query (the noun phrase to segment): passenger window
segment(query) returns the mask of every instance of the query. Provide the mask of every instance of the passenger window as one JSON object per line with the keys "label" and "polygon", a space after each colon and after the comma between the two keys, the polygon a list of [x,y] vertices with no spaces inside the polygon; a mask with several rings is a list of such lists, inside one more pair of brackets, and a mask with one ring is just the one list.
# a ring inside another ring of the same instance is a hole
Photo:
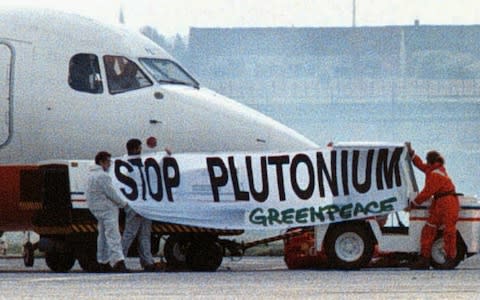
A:
{"label": "passenger window", "polygon": [[153,83],[138,66],[138,65],[124,57],[118,56],[104,56],[104,61],[108,87],[111,94],[119,93],[151,86]]}
{"label": "passenger window", "polygon": [[95,94],[103,92],[103,85],[100,73],[99,62],[97,56],[93,54],[77,54],[71,58],[69,65],[69,75],[68,82],[70,87],[78,91],[91,93],[95,93]]}

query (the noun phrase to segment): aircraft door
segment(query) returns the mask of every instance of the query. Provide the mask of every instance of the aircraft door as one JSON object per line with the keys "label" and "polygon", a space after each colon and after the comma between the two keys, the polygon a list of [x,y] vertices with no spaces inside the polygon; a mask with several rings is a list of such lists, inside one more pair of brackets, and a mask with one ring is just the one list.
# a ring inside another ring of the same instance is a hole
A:
{"label": "aircraft door", "polygon": [[12,92],[11,88],[13,84],[12,71],[13,62],[12,49],[7,43],[0,42],[0,148],[8,143],[11,132],[11,100]]}

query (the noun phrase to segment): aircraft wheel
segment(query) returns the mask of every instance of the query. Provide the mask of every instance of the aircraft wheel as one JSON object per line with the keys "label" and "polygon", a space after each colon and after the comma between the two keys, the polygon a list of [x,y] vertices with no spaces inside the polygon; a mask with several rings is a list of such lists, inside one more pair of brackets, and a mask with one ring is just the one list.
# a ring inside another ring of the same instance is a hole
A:
{"label": "aircraft wheel", "polygon": [[334,226],[327,236],[324,242],[324,246],[326,250],[326,254],[331,267],[342,269],[358,269],[367,265],[371,260],[374,249],[374,242],[366,227],[358,223],[345,223],[347,224],[332,225]]}
{"label": "aircraft wheel", "polygon": [[186,264],[186,255],[187,249],[190,244],[191,238],[187,235],[177,234],[173,234],[175,235],[170,235],[167,239],[165,243],[164,250],[164,255],[168,266],[174,269],[185,268]]}
{"label": "aircraft wheel", "polygon": [[223,247],[219,244],[217,239],[213,237],[201,236],[199,237],[195,237],[190,244],[187,250],[186,257],[186,261],[187,265],[191,270],[196,271],[208,272],[209,271],[216,271],[221,264],[224,256],[224,251]]}
{"label": "aircraft wheel", "polygon": [[446,260],[444,248],[444,241],[442,236],[437,237],[432,246],[432,251],[431,264],[434,269],[446,270],[453,269],[465,258],[466,252],[466,248],[462,238],[457,231],[457,253],[455,258],[452,263],[448,264]]}
{"label": "aircraft wheel", "polygon": [[34,248],[32,243],[31,242],[27,242],[23,247],[23,255],[24,265],[27,267],[32,267],[34,264]]}
{"label": "aircraft wheel", "polygon": [[58,252],[52,251],[47,251],[45,254],[45,260],[47,265],[52,271],[57,272],[68,272],[73,266],[75,262],[75,258],[72,252],[67,252],[62,253]]}

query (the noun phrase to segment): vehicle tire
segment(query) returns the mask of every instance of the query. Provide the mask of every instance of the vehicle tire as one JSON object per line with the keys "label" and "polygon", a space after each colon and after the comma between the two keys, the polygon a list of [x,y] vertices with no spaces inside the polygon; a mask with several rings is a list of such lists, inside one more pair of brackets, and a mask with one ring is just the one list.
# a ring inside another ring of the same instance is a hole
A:
{"label": "vehicle tire", "polygon": [[191,239],[188,235],[176,234],[169,236],[166,241],[164,247],[164,255],[167,262],[168,267],[174,269],[180,269],[186,267],[186,255],[188,247],[190,243]]}
{"label": "vehicle tire", "polygon": [[365,225],[361,223],[334,224],[324,241],[324,247],[330,267],[341,269],[358,269],[367,265],[371,261],[374,249],[374,241],[370,233]]}
{"label": "vehicle tire", "polygon": [[459,263],[465,258],[466,252],[466,248],[462,238],[457,231],[457,240],[456,244],[457,248],[457,253],[455,258],[452,263],[448,264],[446,262],[444,247],[444,243],[443,236],[438,236],[434,242],[432,246],[432,251],[431,264],[434,269],[445,270],[453,269],[458,266]]}
{"label": "vehicle tire", "polygon": [[75,262],[75,258],[72,252],[65,252],[63,253],[51,251],[47,251],[45,254],[45,260],[47,265],[52,271],[57,272],[67,272],[72,269],[73,266]]}
{"label": "vehicle tire", "polygon": [[32,243],[31,242],[27,242],[23,247],[23,255],[24,265],[27,267],[32,267],[34,264],[34,248]]}
{"label": "vehicle tire", "polygon": [[190,269],[194,271],[209,272],[216,271],[221,264],[223,259],[224,254],[224,250],[223,248],[215,237],[200,236],[193,238],[187,250],[186,257],[186,261],[187,265]]}

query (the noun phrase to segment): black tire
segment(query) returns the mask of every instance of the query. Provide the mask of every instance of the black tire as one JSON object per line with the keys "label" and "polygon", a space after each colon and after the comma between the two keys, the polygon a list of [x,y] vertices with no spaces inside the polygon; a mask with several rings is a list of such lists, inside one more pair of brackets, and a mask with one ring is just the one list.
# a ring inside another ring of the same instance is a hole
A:
{"label": "black tire", "polygon": [[187,266],[193,271],[210,272],[216,271],[221,264],[223,259],[224,254],[224,250],[218,241],[218,239],[214,237],[206,237],[201,236],[193,238],[187,250],[186,259]]}
{"label": "black tire", "polygon": [[437,236],[432,246],[432,250],[431,265],[434,269],[444,270],[448,270],[456,268],[461,261],[463,261],[466,255],[466,248],[463,240],[457,231],[457,243],[456,241],[457,252],[456,256],[452,263],[448,264],[446,262],[445,253],[443,245],[444,245],[443,236]]}
{"label": "black tire", "polygon": [[75,258],[73,254],[74,253],[68,252],[61,253],[52,251],[47,251],[45,254],[45,260],[47,265],[52,271],[57,272],[67,272],[71,270],[75,262]]}
{"label": "black tire", "polygon": [[372,259],[374,248],[374,241],[371,234],[365,224],[359,223],[347,223],[343,224],[335,224],[328,233],[326,238],[324,241],[324,247],[330,267],[341,269],[359,269],[367,265]]}
{"label": "black tire", "polygon": [[186,267],[186,254],[192,238],[187,235],[178,234],[174,234],[169,236],[166,241],[164,247],[164,255],[167,262],[168,267],[174,269],[180,269]]}
{"label": "black tire", "polygon": [[27,267],[33,267],[34,263],[34,248],[32,243],[31,242],[27,242],[23,247],[23,255],[24,265]]}

